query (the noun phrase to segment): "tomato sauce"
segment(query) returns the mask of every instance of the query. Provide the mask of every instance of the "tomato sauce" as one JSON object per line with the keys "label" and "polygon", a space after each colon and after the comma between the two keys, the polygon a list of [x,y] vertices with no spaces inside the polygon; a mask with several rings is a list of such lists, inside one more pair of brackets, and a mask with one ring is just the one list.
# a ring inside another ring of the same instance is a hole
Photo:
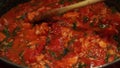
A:
{"label": "tomato sauce", "polygon": [[[53,20],[58,20],[56,21],[37,22],[40,24],[38,24],[30,23],[27,18],[27,14],[35,11],[44,12],[44,11],[65,6],[78,2],[80,0],[31,0],[31,1],[27,3],[21,4],[13,8],[8,12],[0,18],[0,55],[1,57],[5,57],[11,61],[21,65],[24,65],[31,68],[89,68],[92,66],[94,67],[109,63],[114,61],[120,58],[120,13],[116,12],[112,12],[112,9],[110,8],[103,2],[98,3],[84,7],[80,8],[67,12],[62,15],[53,17]],[[32,15],[31,13],[30,18]]]}

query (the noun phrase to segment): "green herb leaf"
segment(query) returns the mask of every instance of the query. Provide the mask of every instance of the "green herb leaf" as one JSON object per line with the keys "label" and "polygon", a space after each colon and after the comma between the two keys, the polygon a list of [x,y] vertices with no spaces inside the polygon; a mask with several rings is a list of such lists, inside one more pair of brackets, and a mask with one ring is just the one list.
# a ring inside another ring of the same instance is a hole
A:
{"label": "green herb leaf", "polygon": [[59,4],[64,4],[65,0],[59,0]]}
{"label": "green herb leaf", "polygon": [[114,60],[116,60],[120,58],[120,57],[119,57],[116,55],[115,54]]}
{"label": "green herb leaf", "polygon": [[8,39],[10,37],[10,33],[8,29],[8,28],[5,27],[3,31],[2,31],[6,36]]}
{"label": "green herb leaf", "polygon": [[75,31],[77,28],[76,22],[74,22],[72,27]]}
{"label": "green herb leaf", "polygon": [[16,19],[19,20],[24,20],[26,18],[27,14],[28,13],[25,13],[18,18]]}
{"label": "green herb leaf", "polygon": [[113,39],[118,42],[120,41],[119,36],[120,35],[115,35],[114,34]]}
{"label": "green herb leaf", "polygon": [[68,2],[72,2],[74,0],[67,0]]}
{"label": "green herb leaf", "polygon": [[50,67],[46,62],[45,67],[46,68],[50,68]]}
{"label": "green herb leaf", "polygon": [[106,62],[107,63],[110,56],[107,52],[105,60]]}
{"label": "green herb leaf", "polygon": [[86,16],[83,17],[83,22],[86,23],[89,21],[89,18]]}
{"label": "green herb leaf", "polygon": [[78,63],[78,68],[85,68],[86,66],[86,64]]}
{"label": "green herb leaf", "polygon": [[14,37],[20,29],[20,27],[16,27],[12,33]]}
{"label": "green herb leaf", "polygon": [[12,41],[8,43],[7,46],[8,47],[12,47],[13,43],[13,41]]}
{"label": "green herb leaf", "polygon": [[50,50],[49,51],[49,52],[52,57],[56,58],[56,56],[55,52],[54,52]]}
{"label": "green herb leaf", "polygon": [[92,27],[94,26],[94,23],[92,23],[88,24]]}
{"label": "green herb leaf", "polygon": [[46,40],[46,44],[47,46],[50,42],[50,37],[47,37]]}
{"label": "green herb leaf", "polygon": [[102,24],[99,24],[99,28],[103,29],[108,27],[108,25],[104,24],[100,23]]}
{"label": "green herb leaf", "polygon": [[69,49],[68,48],[64,48],[62,55],[63,56],[67,55],[69,53]]}
{"label": "green herb leaf", "polygon": [[120,38],[119,34],[117,34],[113,36],[113,39],[118,43],[118,47],[117,48],[119,52],[120,50]]}
{"label": "green herb leaf", "polygon": [[92,21],[91,20],[89,25],[92,27],[93,27],[95,22],[96,22],[97,19],[95,17]]}
{"label": "green herb leaf", "polygon": [[19,56],[20,60],[23,65],[26,65],[25,61],[23,57],[24,53],[24,51],[21,51],[19,54]]}
{"label": "green herb leaf", "polygon": [[75,39],[76,38],[72,38],[68,43],[68,45],[72,45],[74,43]]}
{"label": "green herb leaf", "polygon": [[9,42],[5,41],[2,43],[2,48],[6,48],[4,49],[12,47],[13,43],[13,41]]}
{"label": "green herb leaf", "polygon": [[116,13],[117,11],[115,7],[111,7],[111,11],[112,13]]}
{"label": "green herb leaf", "polygon": [[23,57],[24,51],[23,51],[19,53],[20,58],[22,58]]}

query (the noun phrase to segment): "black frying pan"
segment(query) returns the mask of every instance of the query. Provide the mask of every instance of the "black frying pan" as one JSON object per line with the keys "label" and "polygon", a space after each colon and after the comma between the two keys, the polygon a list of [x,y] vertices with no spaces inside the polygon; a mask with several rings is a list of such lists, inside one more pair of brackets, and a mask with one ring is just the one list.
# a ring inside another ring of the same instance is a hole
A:
{"label": "black frying pan", "polygon": [[[5,13],[8,11],[12,8],[18,5],[19,4],[24,3],[29,1],[31,0],[0,0],[0,17]],[[16,64],[2,57],[0,57],[0,64],[3,65],[3,68],[28,68],[25,66]],[[108,5],[108,7],[112,8],[110,7],[114,8],[112,7],[116,8],[120,13],[120,0],[109,0],[105,1],[106,5]],[[110,63],[100,66],[99,67],[110,68],[119,68],[120,67],[120,59],[119,59],[115,61],[111,63]],[[118,66],[119,66],[119,67],[118,67]],[[98,67],[97,67],[97,68],[98,68]]]}

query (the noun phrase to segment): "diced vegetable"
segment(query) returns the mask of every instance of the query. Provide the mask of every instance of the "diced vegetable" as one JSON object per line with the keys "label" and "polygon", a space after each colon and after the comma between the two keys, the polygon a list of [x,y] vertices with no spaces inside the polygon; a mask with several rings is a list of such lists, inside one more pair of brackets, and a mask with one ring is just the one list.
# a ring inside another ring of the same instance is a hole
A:
{"label": "diced vegetable", "polygon": [[100,41],[99,44],[100,47],[103,48],[107,48],[107,43],[104,41]]}

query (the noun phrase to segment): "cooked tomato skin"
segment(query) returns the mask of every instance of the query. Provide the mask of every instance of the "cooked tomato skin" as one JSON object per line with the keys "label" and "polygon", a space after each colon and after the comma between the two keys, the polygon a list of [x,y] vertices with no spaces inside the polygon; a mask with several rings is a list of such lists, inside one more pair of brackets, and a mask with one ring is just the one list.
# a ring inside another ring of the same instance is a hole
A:
{"label": "cooked tomato skin", "polygon": [[31,63],[36,62],[36,60],[35,56],[38,54],[36,50],[28,49],[24,52],[24,60],[28,62],[25,63],[29,62],[27,63]]}

